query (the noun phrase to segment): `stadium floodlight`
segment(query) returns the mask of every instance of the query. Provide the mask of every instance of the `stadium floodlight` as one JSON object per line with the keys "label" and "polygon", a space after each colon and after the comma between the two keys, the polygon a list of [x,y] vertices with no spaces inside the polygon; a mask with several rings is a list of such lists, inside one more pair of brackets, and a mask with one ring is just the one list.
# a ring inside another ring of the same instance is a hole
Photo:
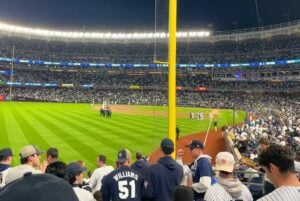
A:
{"label": "stadium floodlight", "polygon": [[153,38],[153,33],[147,33],[146,36],[146,38],[150,39]]}
{"label": "stadium floodlight", "polygon": [[185,37],[189,36],[188,35],[188,33],[186,32],[177,32],[176,36],[180,38]]}
{"label": "stadium floodlight", "polygon": [[162,32],[161,34],[160,32],[160,38],[166,38],[166,33]]}
{"label": "stadium floodlight", "polygon": [[[169,37],[169,34],[164,32],[149,32],[145,33],[145,32],[140,33],[136,32],[132,33],[114,33],[106,32],[108,33],[98,32],[84,32],[68,31],[50,30],[38,28],[32,28],[20,26],[11,25],[6,23],[0,22],[0,31],[16,33],[20,35],[20,36],[25,35],[39,36],[46,37],[64,38],[83,39],[81,38],[88,39],[143,39],[164,38]],[[181,38],[192,37],[206,37],[210,36],[210,32],[206,31],[201,31],[199,32],[178,32],[176,35]]]}

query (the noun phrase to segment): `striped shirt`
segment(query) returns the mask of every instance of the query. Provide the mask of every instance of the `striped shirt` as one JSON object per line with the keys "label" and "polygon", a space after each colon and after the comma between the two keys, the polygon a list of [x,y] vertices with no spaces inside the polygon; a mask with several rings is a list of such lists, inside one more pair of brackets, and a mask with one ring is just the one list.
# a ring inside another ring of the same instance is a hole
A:
{"label": "striped shirt", "polygon": [[287,186],[283,186],[278,188],[272,192],[258,200],[259,201],[300,201],[300,187]]}
{"label": "striped shirt", "polygon": [[243,184],[242,185],[242,191],[241,195],[237,198],[234,199],[219,183],[213,185],[206,191],[204,199],[206,201],[232,201],[239,200],[248,201],[252,201],[253,199],[251,194],[248,188]]}

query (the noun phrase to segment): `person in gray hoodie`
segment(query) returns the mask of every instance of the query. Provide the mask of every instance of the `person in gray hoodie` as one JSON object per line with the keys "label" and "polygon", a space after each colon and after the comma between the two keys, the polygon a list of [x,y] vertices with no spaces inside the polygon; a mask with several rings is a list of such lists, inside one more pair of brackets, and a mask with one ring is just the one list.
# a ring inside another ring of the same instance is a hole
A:
{"label": "person in gray hoodie", "polygon": [[172,201],[173,192],[176,187],[181,183],[183,176],[183,170],[182,166],[177,163],[171,156],[174,150],[174,143],[168,138],[166,138],[161,141],[161,146],[162,156],[159,160],[157,164],[151,165],[146,173],[145,180],[146,178],[147,184],[145,189],[147,200],[156,201]]}
{"label": "person in gray hoodie", "polygon": [[216,157],[216,163],[215,170],[219,172],[219,176],[218,183],[213,185],[209,188],[208,189],[205,194],[204,200],[209,201],[221,201],[236,200],[250,201],[254,200],[248,188],[243,184],[242,184],[238,178],[234,177],[235,163],[235,162],[234,158],[232,154],[228,152],[219,152]]}

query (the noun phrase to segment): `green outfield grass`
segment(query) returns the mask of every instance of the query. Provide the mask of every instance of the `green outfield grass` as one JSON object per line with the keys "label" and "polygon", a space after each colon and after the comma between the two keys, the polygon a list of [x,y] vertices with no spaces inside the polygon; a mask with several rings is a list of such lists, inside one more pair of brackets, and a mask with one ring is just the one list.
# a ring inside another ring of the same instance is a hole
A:
{"label": "green outfield grass", "polygon": [[[59,159],[68,163],[77,160],[84,160],[89,168],[95,168],[96,155],[105,154],[108,158],[108,163],[113,165],[115,160],[117,151],[123,148],[127,148],[133,152],[140,151],[147,155],[159,146],[160,140],[167,135],[167,117],[155,115],[155,111],[167,111],[167,107],[149,106],[135,106],[135,110],[149,111],[153,111],[153,116],[127,114],[114,112],[111,119],[100,117],[98,111],[92,108],[90,104],[70,104],[48,103],[2,102],[0,105],[0,148],[7,147],[11,147],[15,155],[14,164],[19,164],[19,159],[18,154],[23,146],[27,144],[34,144],[43,150],[47,150],[50,146],[57,147],[60,153]],[[181,130],[181,136],[187,135],[207,130],[208,126],[209,120],[198,121],[187,118],[178,117],[177,120]],[[221,127],[226,124],[232,124],[233,120],[232,114],[232,110],[219,110],[218,126]],[[210,111],[210,109],[196,108],[187,108],[181,107],[176,111],[185,112],[189,112]],[[238,110],[238,115],[235,119],[236,124],[242,122],[245,117],[245,112]]]}

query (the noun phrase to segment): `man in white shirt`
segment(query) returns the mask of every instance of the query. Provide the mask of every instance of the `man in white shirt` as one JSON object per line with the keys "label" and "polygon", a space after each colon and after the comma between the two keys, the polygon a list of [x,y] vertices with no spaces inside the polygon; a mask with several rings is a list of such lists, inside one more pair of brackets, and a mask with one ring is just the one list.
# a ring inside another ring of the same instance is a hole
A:
{"label": "man in white shirt", "polygon": [[23,177],[25,173],[30,172],[33,174],[38,174],[43,173],[39,170],[38,170],[40,163],[40,154],[42,154],[42,152],[34,145],[27,145],[23,147],[19,155],[21,156],[20,161],[21,165],[11,168],[7,175],[5,179],[6,180],[5,183],[7,184],[15,180]]}
{"label": "man in white shirt", "polygon": [[290,201],[300,201],[300,183],[296,175],[295,170],[294,161],[292,151],[288,147],[277,145],[271,145],[260,153],[258,159],[261,171],[265,173],[267,177],[276,188],[275,190],[263,197],[257,201],[283,201],[281,200]]}
{"label": "man in white shirt", "polygon": [[91,188],[93,193],[97,192],[95,191],[100,191],[102,184],[102,180],[104,176],[105,176],[114,170],[115,169],[111,166],[107,166],[106,163],[106,156],[102,155],[99,155],[97,158],[97,164],[98,168],[95,170],[94,171],[89,181],[89,185]]}

